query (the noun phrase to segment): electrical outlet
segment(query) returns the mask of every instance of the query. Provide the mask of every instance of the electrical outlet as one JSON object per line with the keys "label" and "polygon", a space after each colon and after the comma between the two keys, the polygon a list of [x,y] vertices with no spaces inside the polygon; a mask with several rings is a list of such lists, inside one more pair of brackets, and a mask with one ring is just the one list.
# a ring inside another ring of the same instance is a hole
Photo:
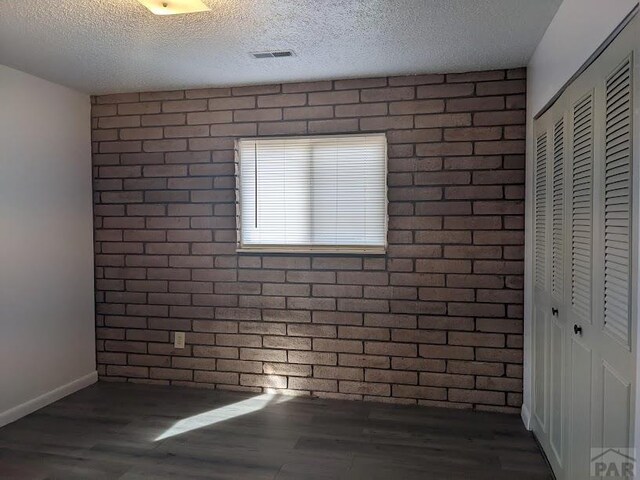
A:
{"label": "electrical outlet", "polygon": [[178,349],[182,349],[185,348],[185,332],[174,332],[174,348]]}

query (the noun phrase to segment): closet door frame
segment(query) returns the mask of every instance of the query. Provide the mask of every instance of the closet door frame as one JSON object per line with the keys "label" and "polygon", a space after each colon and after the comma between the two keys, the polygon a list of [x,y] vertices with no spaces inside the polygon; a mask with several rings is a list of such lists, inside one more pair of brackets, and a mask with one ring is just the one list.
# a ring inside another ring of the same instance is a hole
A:
{"label": "closet door frame", "polygon": [[635,416],[634,423],[630,429],[630,445],[634,445],[636,450],[636,474],[638,474],[640,459],[640,350],[639,346],[640,336],[640,14],[636,13],[636,36],[635,55],[632,73],[635,80],[632,93],[633,97],[633,106],[632,123],[633,127],[632,160],[632,201],[631,253],[633,261],[631,265],[631,308],[630,313],[632,321],[631,337],[630,341],[632,350],[635,354],[635,391],[631,392]]}
{"label": "closet door frame", "polygon": [[[565,207],[564,294],[566,339],[565,378],[566,389],[563,393],[563,403],[571,403],[570,388],[572,378],[570,365],[571,342],[589,342],[593,345],[594,335],[608,335],[603,326],[601,318],[604,314],[604,194],[606,109],[604,104],[606,96],[605,82],[600,81],[594,86],[587,81],[575,80],[552,107],[531,126],[534,134],[529,143],[530,161],[528,166],[532,171],[528,175],[528,245],[526,260],[526,311],[530,324],[528,329],[531,376],[525,380],[525,392],[531,392],[531,403],[523,406],[522,419],[536,434],[544,447],[550,462],[561,479],[573,474],[568,467],[570,428],[568,414],[563,433],[564,466],[568,471],[558,470],[558,462],[549,446],[549,421],[543,429],[535,415],[536,377],[536,350],[535,340],[537,315],[536,270],[535,216],[536,156],[537,139],[542,131],[547,131],[547,194],[553,190],[553,130],[558,118],[558,110],[565,111]],[[613,58],[623,63],[625,47],[634,50],[631,67],[633,81],[631,123],[632,138],[631,157],[630,216],[629,239],[630,243],[629,346],[630,354],[625,362],[617,362],[625,355],[616,353],[611,357],[611,347],[607,352],[613,362],[607,365],[614,367],[616,363],[627,365],[624,370],[632,384],[629,392],[630,420],[632,424],[628,430],[629,445],[634,446],[640,462],[640,353],[638,349],[640,326],[638,305],[640,293],[638,278],[640,270],[639,246],[640,236],[640,19],[632,19],[614,42],[621,38],[625,40],[612,46],[614,53],[598,69],[606,76],[615,70]],[[591,254],[593,259],[591,273],[592,280],[590,321],[583,326],[583,336],[573,334],[573,326],[580,318],[572,311],[571,216],[573,185],[572,171],[573,159],[573,106],[590,91],[593,92],[593,112],[592,235]],[[595,392],[591,406],[593,431],[589,434],[593,447],[605,443],[602,418],[604,406],[598,392],[609,392],[601,374],[606,346],[615,341],[612,336],[595,343],[593,367],[599,370],[591,389]],[[552,250],[552,198],[547,195],[547,252]],[[545,411],[549,417],[549,381],[548,377],[549,359],[547,354],[545,361],[545,397],[547,401]],[[555,300],[551,292],[551,265],[547,263],[547,287],[551,303]],[[549,319],[545,331],[549,332],[553,319]]]}

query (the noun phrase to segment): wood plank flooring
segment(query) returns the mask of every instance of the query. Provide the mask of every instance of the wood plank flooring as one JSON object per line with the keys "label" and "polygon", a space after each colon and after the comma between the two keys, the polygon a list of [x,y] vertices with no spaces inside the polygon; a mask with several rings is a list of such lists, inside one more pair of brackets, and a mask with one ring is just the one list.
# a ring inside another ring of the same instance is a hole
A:
{"label": "wood plank flooring", "polygon": [[98,383],[0,429],[0,479],[111,479],[130,480],[153,479],[272,479],[463,480],[540,480],[553,478],[535,442],[516,416],[431,408],[265,395],[176,387]]}

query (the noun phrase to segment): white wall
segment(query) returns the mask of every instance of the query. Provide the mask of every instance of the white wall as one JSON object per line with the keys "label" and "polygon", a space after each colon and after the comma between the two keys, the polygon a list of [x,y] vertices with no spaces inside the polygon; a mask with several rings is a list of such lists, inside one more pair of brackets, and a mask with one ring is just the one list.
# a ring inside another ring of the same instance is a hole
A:
{"label": "white wall", "polygon": [[95,381],[94,289],[93,266],[91,166],[90,147],[90,100],[88,96],[13,69],[0,65],[0,426]]}
{"label": "white wall", "polygon": [[638,0],[564,0],[535,51],[528,65],[528,89],[529,113],[535,115],[559,90],[588,59],[638,3]]}
{"label": "white wall", "polygon": [[564,0],[535,51],[528,65],[527,106],[527,162],[525,266],[525,288],[524,401],[522,414],[525,425],[529,428],[529,413],[531,409],[531,298],[530,294],[532,285],[533,229],[532,230],[533,204],[532,188],[533,182],[533,118],[560,89],[580,68],[634,8],[638,4],[638,0]]}

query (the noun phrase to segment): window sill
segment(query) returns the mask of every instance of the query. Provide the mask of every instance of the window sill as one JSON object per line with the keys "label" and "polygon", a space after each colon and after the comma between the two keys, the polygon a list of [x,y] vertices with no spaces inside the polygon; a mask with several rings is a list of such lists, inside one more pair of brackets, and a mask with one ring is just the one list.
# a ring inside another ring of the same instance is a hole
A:
{"label": "window sill", "polygon": [[339,247],[303,246],[299,247],[293,246],[281,246],[276,247],[262,246],[254,247],[240,247],[236,249],[236,253],[259,254],[325,254],[348,255],[386,255],[386,247]]}

